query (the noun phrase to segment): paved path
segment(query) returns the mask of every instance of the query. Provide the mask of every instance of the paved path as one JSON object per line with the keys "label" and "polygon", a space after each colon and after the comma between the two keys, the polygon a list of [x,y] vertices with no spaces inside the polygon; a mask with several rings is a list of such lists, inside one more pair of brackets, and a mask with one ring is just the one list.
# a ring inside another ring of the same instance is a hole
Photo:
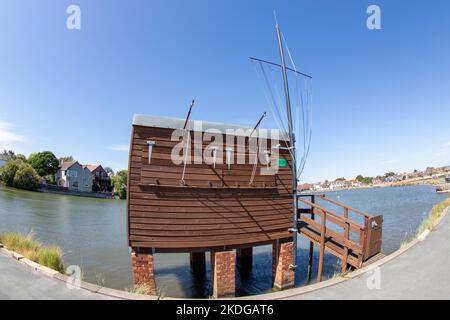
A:
{"label": "paved path", "polygon": [[18,299],[22,300],[35,299],[58,299],[62,300],[73,299],[108,299],[108,297],[103,295],[92,293],[86,290],[80,289],[69,289],[63,281],[45,276],[39,273],[28,266],[22,264],[10,257],[0,252],[0,300],[11,299]]}
{"label": "paved path", "polygon": [[[399,256],[380,266],[380,289],[369,290],[367,285],[368,279],[376,274],[369,275],[365,274],[353,279],[311,292],[292,296],[286,299],[450,299],[450,210],[438,226],[424,241],[417,244]],[[373,285],[375,281],[368,281]]]}

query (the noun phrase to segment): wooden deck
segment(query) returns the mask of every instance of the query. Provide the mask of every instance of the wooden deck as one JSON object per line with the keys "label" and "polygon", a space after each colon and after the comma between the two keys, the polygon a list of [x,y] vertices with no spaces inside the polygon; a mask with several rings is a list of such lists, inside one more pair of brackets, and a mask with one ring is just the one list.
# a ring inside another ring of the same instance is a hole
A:
{"label": "wooden deck", "polygon": [[[343,273],[349,268],[360,268],[364,266],[366,262],[380,256],[383,216],[373,216],[363,212],[327,198],[323,195],[300,195],[298,199],[299,206],[298,215],[298,232],[311,242],[310,251],[310,266],[312,262],[312,252],[314,243],[319,246],[319,254],[318,281],[321,281],[323,265],[323,259],[325,251],[335,256],[341,260],[341,268]],[[340,214],[327,208],[332,205],[344,212]],[[352,213],[360,218],[351,220],[348,213]],[[327,205],[326,209],[324,205],[318,205],[317,199]],[[362,219],[363,223],[357,222]]]}

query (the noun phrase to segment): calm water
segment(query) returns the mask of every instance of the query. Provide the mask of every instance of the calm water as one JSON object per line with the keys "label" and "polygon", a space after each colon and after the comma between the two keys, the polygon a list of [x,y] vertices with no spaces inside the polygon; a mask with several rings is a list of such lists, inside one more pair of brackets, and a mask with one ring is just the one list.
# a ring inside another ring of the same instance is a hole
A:
{"label": "calm water", "polygon": [[[0,232],[11,231],[26,233],[31,232],[45,244],[57,244],[62,248],[66,265],[76,264],[82,267],[86,280],[95,283],[101,278],[106,286],[119,289],[130,288],[132,284],[131,265],[129,250],[126,244],[125,223],[125,202],[121,201],[86,198],[28,192],[0,187]],[[372,214],[384,214],[383,245],[383,253],[388,254],[398,249],[402,241],[414,235],[421,222],[427,215],[434,204],[444,200],[448,196],[437,194],[432,186],[415,186],[409,187],[366,189],[332,192],[326,194],[331,198]],[[157,285],[166,296],[181,297],[206,297],[210,295],[209,261],[207,261],[207,271],[204,278],[195,277],[190,271],[188,254],[157,254],[155,258],[156,267]],[[271,291],[271,246],[263,246],[254,249],[253,270],[247,274],[237,274],[237,295],[248,295]],[[299,266],[296,276],[297,285],[305,284],[308,242],[299,237],[298,260]],[[326,256],[324,272],[326,276],[331,276],[337,269],[337,260],[331,256]],[[317,253],[316,251],[314,268],[317,268]]]}

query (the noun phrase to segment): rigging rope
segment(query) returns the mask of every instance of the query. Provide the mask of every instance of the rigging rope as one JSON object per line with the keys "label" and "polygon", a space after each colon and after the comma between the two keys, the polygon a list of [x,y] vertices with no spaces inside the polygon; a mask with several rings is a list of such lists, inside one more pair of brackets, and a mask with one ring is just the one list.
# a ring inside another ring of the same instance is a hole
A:
{"label": "rigging rope", "polygon": [[[272,100],[267,99],[267,94],[265,94],[267,100],[268,100],[269,104],[270,107],[275,120],[280,130],[282,130],[282,138],[287,141],[291,139],[287,136],[287,131],[285,126],[284,125],[283,118],[281,115],[278,105],[281,105],[281,103],[277,103],[272,90],[268,75],[267,74],[262,64],[262,62],[257,62],[260,64],[262,73],[263,76],[268,90],[270,94],[271,99]],[[278,98],[278,101],[281,101],[281,97],[276,87],[275,82],[276,81],[272,81],[274,82],[273,88],[276,93]],[[288,149],[289,153],[293,159],[293,153],[291,149]],[[269,70],[271,70],[270,67]]]}
{"label": "rigging rope", "polygon": [[[295,74],[295,86],[296,92],[294,106],[296,124],[293,124],[295,132],[301,133],[302,137],[297,141],[301,141],[302,145],[301,157],[299,162],[297,162],[297,167],[293,171],[298,178],[302,175],[309,155],[312,137],[312,112],[311,108],[312,102],[311,89],[311,78],[303,75],[298,72],[285,38],[282,34],[286,49]],[[286,140],[290,140],[286,135],[287,132],[285,124],[287,121],[286,117],[283,117],[284,112],[280,111],[280,107],[283,103],[273,74],[273,69],[278,66],[273,66],[268,63],[263,64],[263,61],[258,61],[252,60],[253,63],[259,62],[259,66],[254,64],[255,72],[265,85],[264,95],[271,109],[275,121],[279,129],[282,130],[282,138]],[[294,158],[293,150],[288,149],[292,158]]]}
{"label": "rigging rope", "polygon": [[184,186],[185,184],[185,179],[184,181],[185,175],[186,166],[187,162],[188,152],[190,145],[190,122],[189,120],[188,124],[184,130],[185,130],[185,134],[186,138],[183,139],[186,139],[185,156],[182,175],[181,181]]}

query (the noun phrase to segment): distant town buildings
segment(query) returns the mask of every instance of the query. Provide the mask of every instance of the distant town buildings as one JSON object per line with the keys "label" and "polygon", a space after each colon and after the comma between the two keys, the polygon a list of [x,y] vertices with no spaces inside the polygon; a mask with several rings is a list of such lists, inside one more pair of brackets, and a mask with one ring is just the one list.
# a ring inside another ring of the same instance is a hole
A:
{"label": "distant town buildings", "polygon": [[300,184],[298,188],[302,191],[325,191],[358,188],[370,186],[380,186],[407,181],[413,181],[416,179],[427,179],[425,178],[437,179],[441,177],[450,176],[450,166],[444,166],[442,167],[429,167],[422,171],[415,170],[410,173],[395,173],[393,172],[387,173],[383,176],[379,176],[374,178],[358,176],[356,179],[348,180],[344,178],[340,178],[330,182],[327,180],[323,182]]}

